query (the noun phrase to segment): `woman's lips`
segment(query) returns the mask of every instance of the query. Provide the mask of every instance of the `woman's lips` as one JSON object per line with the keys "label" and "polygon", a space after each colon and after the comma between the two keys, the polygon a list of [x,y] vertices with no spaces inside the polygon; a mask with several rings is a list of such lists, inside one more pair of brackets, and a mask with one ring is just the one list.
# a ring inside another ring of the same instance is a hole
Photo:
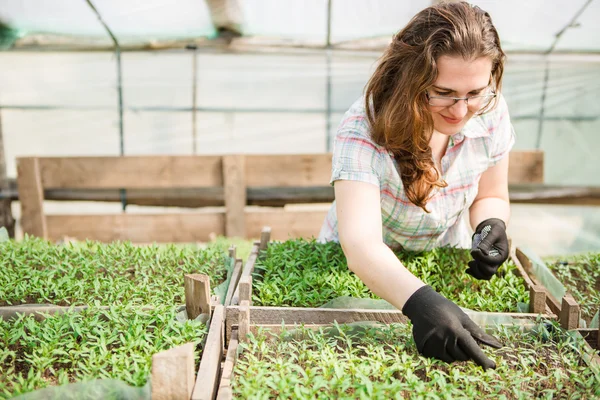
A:
{"label": "woman's lips", "polygon": [[461,119],[454,119],[446,117],[442,115],[442,116],[447,123],[452,124],[457,124],[461,122],[463,120]]}

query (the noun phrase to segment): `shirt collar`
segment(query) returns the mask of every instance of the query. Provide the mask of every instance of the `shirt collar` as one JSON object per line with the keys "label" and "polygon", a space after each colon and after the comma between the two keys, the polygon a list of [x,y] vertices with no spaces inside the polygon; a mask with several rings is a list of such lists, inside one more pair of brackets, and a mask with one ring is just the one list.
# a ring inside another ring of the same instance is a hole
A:
{"label": "shirt collar", "polygon": [[460,131],[451,137],[452,144],[457,144],[462,142],[466,138],[475,138],[486,137],[490,135],[490,132],[487,127],[484,123],[482,116],[477,116],[470,119]]}

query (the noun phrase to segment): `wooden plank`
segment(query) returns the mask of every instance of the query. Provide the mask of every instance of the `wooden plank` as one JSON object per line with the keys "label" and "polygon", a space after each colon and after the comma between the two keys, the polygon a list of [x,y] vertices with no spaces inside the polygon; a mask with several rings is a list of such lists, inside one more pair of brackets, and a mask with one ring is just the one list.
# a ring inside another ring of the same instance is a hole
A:
{"label": "wooden plank", "polygon": [[[600,205],[600,187],[590,186],[575,186],[555,185],[539,183],[529,184],[514,183],[509,185],[509,198],[511,203],[536,204],[559,204]],[[126,194],[128,204],[155,206],[169,206],[194,208],[212,206],[224,206],[224,187],[205,187],[203,188],[139,189],[128,189]],[[313,187],[254,187],[246,188],[247,205],[279,207],[290,204],[331,203],[334,199],[334,190],[332,186],[317,186]],[[90,201],[121,202],[121,192],[116,189],[44,189],[44,197],[47,200],[74,201]],[[3,191],[6,197],[14,201],[19,200],[16,180],[8,177],[8,188]]]}
{"label": "wooden plank", "polygon": [[597,328],[577,328],[577,331],[585,338],[588,343],[593,348],[597,350],[600,350],[600,330]]}
{"label": "wooden plank", "polygon": [[189,319],[195,319],[202,314],[208,314],[210,320],[211,308],[211,303],[210,296],[211,292],[210,283],[210,278],[204,274],[186,274],[184,277],[184,282],[186,306],[187,315]]}
{"label": "wooden plank", "polygon": [[262,227],[267,226],[271,227],[272,231],[272,240],[286,240],[290,238],[296,238],[300,237],[309,238],[318,236],[328,211],[329,210],[315,210],[317,211],[305,210],[290,211],[283,209],[272,208],[264,210],[246,210],[246,228],[248,237],[260,237]]}
{"label": "wooden plank", "polygon": [[[561,186],[542,184],[509,184],[509,198],[511,203],[528,204],[600,205],[600,187]],[[224,187],[207,187],[205,188],[148,189],[128,189],[126,193],[128,204],[159,206],[189,207],[193,208],[211,206],[224,206]],[[289,204],[331,203],[334,199],[334,190],[332,186],[322,187],[258,187],[246,189],[247,205],[280,207]],[[121,196],[118,189],[44,189],[44,198],[48,200],[121,202]],[[18,193],[16,189],[16,182],[9,178],[9,186],[4,193],[12,200],[18,200]]]}
{"label": "wooden plank", "polygon": [[44,188],[84,188],[115,189],[124,188],[128,189],[161,188],[189,188],[223,186],[222,161],[221,156],[128,156],[124,157],[54,157],[40,158],[41,177]]}
{"label": "wooden plank", "polygon": [[270,241],[271,231],[271,227],[266,226],[262,228],[260,239],[259,251],[265,251],[267,248]]}
{"label": "wooden plank", "polygon": [[[9,237],[14,238],[15,236],[15,219],[13,218],[11,205],[12,199],[8,198],[0,199],[0,227],[5,227],[8,233]],[[0,192],[3,192],[9,188],[9,184],[6,169],[5,149],[3,136],[2,111],[0,108]]]}
{"label": "wooden plank", "polygon": [[[331,175],[332,153],[318,154],[264,155],[246,155],[246,162],[247,169],[246,178],[247,186],[279,186],[283,187],[294,186],[328,186]],[[544,155],[543,151],[534,151],[514,151],[509,154],[509,183],[543,183]]]}
{"label": "wooden plank", "polygon": [[508,182],[509,184],[520,183],[544,183],[544,152],[533,150],[531,151],[514,151],[509,153],[509,161]]}
{"label": "wooden plank", "polygon": [[43,188],[41,180],[39,159],[34,157],[29,157],[25,158],[17,158],[18,188],[21,207],[21,226],[24,233],[42,238],[48,238],[48,230],[47,221],[44,216],[43,201]]}
{"label": "wooden plank", "polygon": [[267,187],[312,186],[328,186],[331,175],[331,168],[332,153],[326,153],[324,154],[302,154],[268,155],[263,154],[259,155],[246,155],[246,184],[249,186]]}
{"label": "wooden plank", "polygon": [[164,351],[157,353],[152,356],[151,384],[151,395],[153,400],[189,400],[194,386],[194,347],[193,343],[186,343],[186,344]]}
{"label": "wooden plank", "polygon": [[225,308],[220,304],[215,307],[206,341],[203,348],[203,352],[193,392],[191,398],[193,400],[212,400],[216,394],[221,361],[224,349],[224,334],[223,330],[224,326]]}
{"label": "wooden plank", "polygon": [[[20,315],[33,315],[35,320],[40,321],[46,319],[46,315],[58,315],[70,312],[80,312],[89,308],[89,306],[58,306],[34,304],[22,304],[24,305],[12,306],[4,306],[0,307],[0,319],[8,320],[16,318]],[[111,306],[94,306],[94,309],[107,310],[111,308]],[[143,306],[141,310],[151,310],[155,307],[149,306]]]}
{"label": "wooden plank", "polygon": [[[251,251],[244,267],[241,274],[240,281],[242,277],[251,277],[258,254],[259,245],[255,243]],[[240,305],[239,283],[232,298],[231,305]]]}
{"label": "wooden plank", "polygon": [[241,259],[236,259],[235,265],[232,274],[225,301],[224,305],[227,306],[231,305],[232,300],[240,278],[242,271],[243,264]]}
{"label": "wooden plank", "polygon": [[210,241],[211,234],[224,235],[224,215],[220,213],[179,213],[175,214],[118,214],[96,215],[47,215],[48,239],[56,241],[68,236],[81,240],[89,239],[107,242],[128,240],[136,243],[147,243],[158,242],[162,243]]}
{"label": "wooden plank", "polygon": [[[542,286],[537,279],[533,273],[533,266],[531,261],[523,251],[517,247],[515,251],[515,257],[513,257],[513,262],[521,269],[521,273],[525,275],[522,277],[528,281],[528,282],[532,282],[530,287],[534,285]],[[560,314],[561,306],[557,299],[546,289],[546,300],[551,312],[558,316]]]}
{"label": "wooden plank", "polygon": [[239,299],[241,305],[244,301],[248,301],[250,306],[252,303],[252,276],[244,276],[240,278],[239,287]]}
{"label": "wooden plank", "polygon": [[580,313],[580,308],[578,304],[573,297],[569,293],[563,297],[562,302],[561,310],[559,316],[559,320],[562,328],[568,330],[576,329],[579,325]]}
{"label": "wooden plank", "polygon": [[250,320],[250,303],[246,300],[242,300],[239,307],[238,320],[238,337],[240,342],[242,343],[247,341],[247,335],[249,334]]}
{"label": "wooden plank", "polygon": [[226,358],[222,370],[220,382],[216,400],[229,400],[233,398],[233,395],[231,387],[231,381],[233,374],[233,370],[237,361],[237,352],[239,343],[238,338],[238,332],[233,330],[229,343]]}
{"label": "wooden plank", "polygon": [[231,245],[228,249],[228,254],[230,259],[236,259],[236,247],[235,245]]}
{"label": "wooden plank", "polygon": [[[290,324],[328,324],[336,321],[339,323],[348,323],[362,321],[374,321],[386,323],[403,323],[407,322],[407,318],[398,310],[381,310],[347,309],[307,308],[293,307],[264,307],[250,306],[250,324],[279,324],[283,323]],[[238,323],[239,315],[239,306],[233,306],[227,307],[226,328],[226,334],[229,338],[233,325]]]}
{"label": "wooden plank", "polygon": [[226,221],[225,232],[228,237],[239,237],[246,238],[245,218],[244,211],[246,204],[245,163],[245,159],[243,155],[227,155],[223,157],[224,187],[226,212]]}
{"label": "wooden plank", "polygon": [[530,288],[530,294],[529,313],[544,313],[546,308],[546,291],[544,287],[539,285],[535,285]]}

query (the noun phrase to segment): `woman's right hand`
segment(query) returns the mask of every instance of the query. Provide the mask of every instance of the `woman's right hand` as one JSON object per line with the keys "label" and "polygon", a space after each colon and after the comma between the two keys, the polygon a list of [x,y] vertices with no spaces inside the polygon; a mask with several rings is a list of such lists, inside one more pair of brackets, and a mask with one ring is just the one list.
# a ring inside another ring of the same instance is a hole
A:
{"label": "woman's right hand", "polygon": [[411,321],[413,325],[413,337],[419,352],[426,357],[436,358],[446,362],[473,360],[485,369],[495,368],[496,364],[485,355],[475,340],[498,349],[503,345],[494,337],[486,333],[478,326],[455,304],[436,292],[431,286],[423,286],[414,292],[401,310]]}

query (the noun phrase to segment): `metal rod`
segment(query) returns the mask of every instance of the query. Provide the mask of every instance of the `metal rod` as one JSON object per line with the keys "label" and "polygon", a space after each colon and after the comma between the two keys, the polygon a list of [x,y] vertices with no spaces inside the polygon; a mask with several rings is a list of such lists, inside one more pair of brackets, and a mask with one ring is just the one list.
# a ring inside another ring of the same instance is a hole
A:
{"label": "metal rod", "polygon": [[327,49],[331,48],[331,37],[332,17],[332,1],[334,0],[328,0],[327,5],[327,28],[326,33],[326,47]]}
{"label": "metal rod", "polygon": [[544,54],[546,56],[546,60],[544,80],[543,89],[542,87],[541,105],[538,123],[538,129],[536,143],[536,149],[540,149],[543,131],[543,124],[544,120],[546,96],[550,70],[550,61],[548,57],[555,49],[560,39],[567,29],[574,26],[577,20],[593,0],[587,0],[585,4],[577,11],[573,17],[555,36],[555,38],[551,46]]}
{"label": "metal rod", "polygon": [[195,46],[193,50],[192,61],[193,82],[192,87],[192,135],[193,153],[191,154],[197,155],[197,127],[196,123],[197,113],[197,60],[197,47]]}
{"label": "metal rod", "polygon": [[[224,107],[201,107],[196,110],[197,112],[218,113],[287,113],[314,114],[323,114],[324,108],[300,108],[296,109],[290,108],[273,109],[267,108],[262,109],[258,108],[243,108],[235,109]],[[60,106],[32,106],[6,105],[0,107],[1,109],[14,110],[106,110],[110,107]],[[192,112],[192,107],[127,107],[127,111],[138,112]],[[588,121],[592,122],[600,119],[600,116],[572,116],[566,115],[562,116],[544,116],[544,121],[551,121],[560,120],[580,122],[581,121]],[[525,114],[523,115],[512,115],[510,120],[539,120],[539,114],[533,114],[529,115]],[[343,113],[347,111],[346,109],[332,109],[332,113]]]}
{"label": "metal rod", "polygon": [[332,56],[331,51],[331,37],[332,15],[332,0],[328,0],[327,5],[327,23],[326,46],[326,122],[325,132],[326,144],[326,151],[331,152],[331,123],[332,101],[331,63]]}
{"label": "metal rod", "polygon": [[[103,19],[91,0],[86,0],[86,1],[97,17],[99,21],[103,26],[112,40],[115,47],[115,51],[117,64],[117,85],[118,93],[119,115],[119,128],[120,150],[120,156],[124,155],[124,138],[123,115],[123,104],[122,81],[122,73],[121,52],[119,43],[117,39]],[[120,189],[122,209],[124,212],[126,209],[127,202],[125,189]]]}

